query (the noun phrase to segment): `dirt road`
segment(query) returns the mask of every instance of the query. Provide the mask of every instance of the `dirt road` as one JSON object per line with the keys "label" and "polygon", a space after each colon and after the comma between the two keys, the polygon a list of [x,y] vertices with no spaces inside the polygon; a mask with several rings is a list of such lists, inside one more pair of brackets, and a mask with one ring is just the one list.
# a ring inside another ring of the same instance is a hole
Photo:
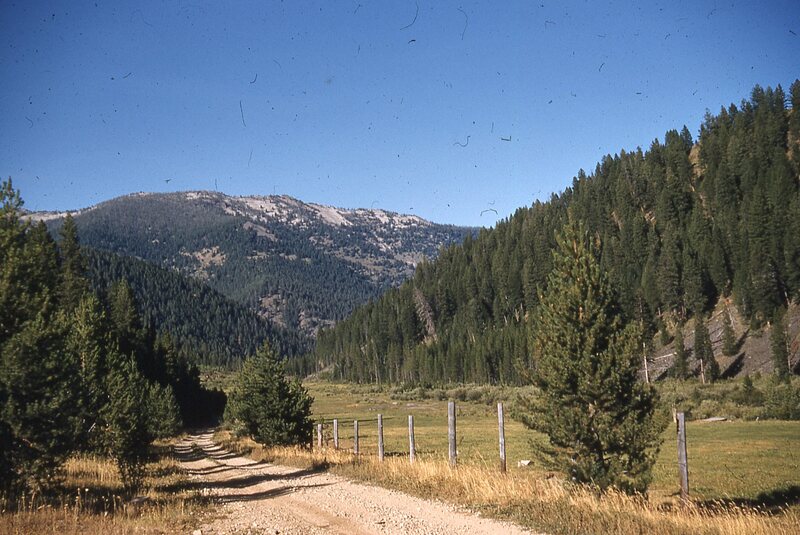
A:
{"label": "dirt road", "polygon": [[246,533],[303,534],[337,533],[351,535],[374,534],[520,534],[529,532],[511,524],[483,518],[459,510],[453,506],[420,499],[399,492],[352,482],[334,475],[257,462],[225,451],[213,442],[211,432],[187,437],[175,447],[182,464],[192,479],[191,485],[222,502],[222,517],[201,528],[202,534],[242,534]]}

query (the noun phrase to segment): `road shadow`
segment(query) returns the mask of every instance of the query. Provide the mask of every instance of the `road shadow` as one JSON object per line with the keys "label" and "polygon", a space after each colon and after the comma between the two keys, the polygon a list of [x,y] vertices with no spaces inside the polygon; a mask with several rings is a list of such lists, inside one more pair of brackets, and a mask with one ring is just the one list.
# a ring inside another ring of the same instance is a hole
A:
{"label": "road shadow", "polygon": [[324,484],[306,485],[299,487],[293,487],[285,486],[258,492],[242,494],[228,494],[214,497],[214,500],[223,503],[246,502],[274,498],[290,494],[300,489],[319,488],[332,485],[332,483],[322,483]]}
{"label": "road shadow", "polygon": [[235,470],[239,467],[235,467],[228,465],[215,465],[215,466],[204,468],[187,468],[183,470],[190,475],[199,476],[205,476],[223,473],[226,472]]}
{"label": "road shadow", "polygon": [[209,452],[208,450],[204,450],[204,452],[208,458],[220,461],[238,457],[240,456],[232,452],[225,452],[221,453]]}
{"label": "road shadow", "polygon": [[295,471],[284,474],[255,474],[216,481],[183,481],[163,487],[162,490],[169,492],[194,491],[205,489],[239,489],[254,486],[265,482],[277,480],[291,480],[300,479],[324,471],[325,467],[316,467],[309,469],[299,469]]}

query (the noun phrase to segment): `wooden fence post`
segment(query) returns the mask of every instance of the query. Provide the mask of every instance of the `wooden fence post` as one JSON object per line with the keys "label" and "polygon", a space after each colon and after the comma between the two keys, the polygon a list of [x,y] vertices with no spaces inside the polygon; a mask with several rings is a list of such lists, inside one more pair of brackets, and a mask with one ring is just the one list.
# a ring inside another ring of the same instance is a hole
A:
{"label": "wooden fence post", "polygon": [[323,438],[322,434],[323,428],[323,424],[318,422],[317,427],[317,441],[318,449],[322,450],[323,446]]}
{"label": "wooden fence post", "polygon": [[688,477],[688,465],[685,420],[685,416],[684,412],[677,412],[677,430],[678,464],[680,476],[681,496],[681,501],[684,505],[688,503],[689,486]]}
{"label": "wooden fence post", "polygon": [[413,415],[408,415],[409,447],[410,456],[409,457],[410,463],[414,463],[416,455],[415,447],[414,424],[414,420]]}
{"label": "wooden fence post", "polygon": [[354,454],[357,455],[359,454],[359,425],[358,420],[354,420]]}
{"label": "wooden fence post", "polygon": [[500,468],[501,472],[506,472],[507,467],[506,458],[505,436],[504,429],[504,418],[503,405],[500,401],[497,405],[498,417],[499,439],[500,463]]}
{"label": "wooden fence post", "polygon": [[380,462],[384,462],[384,446],[383,423],[383,418],[382,414],[378,414],[378,457]]}
{"label": "wooden fence post", "polygon": [[334,445],[334,449],[338,449],[339,447],[338,421],[338,419],[333,419],[333,433]]}
{"label": "wooden fence post", "polygon": [[456,418],[455,401],[448,401],[448,431],[449,453],[449,462],[451,467],[455,467],[457,460],[456,437]]}

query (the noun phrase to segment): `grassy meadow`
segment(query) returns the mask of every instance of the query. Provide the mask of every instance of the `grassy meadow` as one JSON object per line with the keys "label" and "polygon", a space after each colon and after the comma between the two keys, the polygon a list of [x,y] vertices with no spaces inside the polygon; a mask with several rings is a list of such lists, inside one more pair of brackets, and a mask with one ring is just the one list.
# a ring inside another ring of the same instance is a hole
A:
{"label": "grassy meadow", "polygon": [[[732,500],[743,503],[764,503],[775,505],[798,499],[800,491],[800,422],[767,420],[763,421],[687,422],[687,433],[691,497],[697,501]],[[408,414],[414,415],[416,449],[419,460],[447,460],[447,401],[431,399],[402,400],[405,396],[368,386],[328,383],[308,383],[307,387],[315,399],[313,410],[315,419],[326,421],[325,436],[332,447],[332,418],[339,418],[340,449],[352,449],[353,419],[359,419],[360,450],[364,454],[374,455],[377,450],[377,413],[383,414],[386,456],[408,457]],[[458,401],[457,406],[457,436],[459,463],[494,468],[499,462],[496,405],[477,401]],[[513,402],[506,402],[505,434],[509,470],[544,471],[536,460],[532,442],[545,439],[509,416],[513,411]],[[664,440],[654,472],[654,480],[650,488],[651,498],[662,502],[674,502],[678,489],[676,428],[670,424],[664,434]],[[533,460],[530,466],[518,469],[517,462],[524,459]],[[513,399],[513,390],[504,397]]]}

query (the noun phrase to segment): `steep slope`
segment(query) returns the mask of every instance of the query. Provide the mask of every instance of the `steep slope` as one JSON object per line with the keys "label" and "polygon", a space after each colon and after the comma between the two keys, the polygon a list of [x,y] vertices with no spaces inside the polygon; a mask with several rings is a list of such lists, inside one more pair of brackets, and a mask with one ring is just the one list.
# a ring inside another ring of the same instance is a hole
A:
{"label": "steep slope", "polygon": [[[167,194],[135,194],[122,197],[73,213],[83,243],[94,248],[141,259],[195,278],[234,300],[259,311],[261,315],[277,325],[308,335],[345,317],[355,306],[375,297],[409,277],[422,258],[435,256],[442,246],[461,241],[472,229],[433,224],[418,217],[377,210],[347,210],[302,202],[287,196],[251,197],[232,197],[213,192],[183,192]],[[33,218],[46,220],[52,229],[56,229],[65,214],[38,213]]]}
{"label": "steep slope", "polygon": [[[706,116],[696,144],[687,128],[667,132],[664,141],[656,140],[648,148],[605,157],[591,174],[580,171],[570,187],[547,202],[520,209],[494,228],[445,251],[433,262],[420,264],[414,278],[377,301],[356,310],[350,318],[318,336],[315,354],[309,361],[332,366],[334,377],[358,381],[461,381],[515,383],[520,380],[517,365],[531,367],[531,318],[551,267],[555,232],[561,227],[569,211],[583,222],[601,244],[601,261],[619,295],[625,316],[643,327],[652,352],[669,343],[677,327],[696,315],[706,319],[721,299],[730,299],[757,336],[779,310],[800,297],[800,168],[800,81],[794,82],[788,110],[783,90],[755,87],[749,100]],[[735,359],[720,359],[723,374],[732,375],[743,369]],[[747,360],[768,364],[769,356],[748,354]],[[766,351],[765,344],[744,344],[747,351]],[[797,362],[797,339],[790,345]]]}

